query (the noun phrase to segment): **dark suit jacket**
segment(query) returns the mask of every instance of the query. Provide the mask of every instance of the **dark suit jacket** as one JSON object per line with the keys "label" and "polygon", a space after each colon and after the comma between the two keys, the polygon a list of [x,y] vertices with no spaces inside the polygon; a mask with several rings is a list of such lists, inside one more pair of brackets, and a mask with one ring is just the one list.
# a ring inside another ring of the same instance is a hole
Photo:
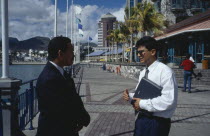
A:
{"label": "dark suit jacket", "polygon": [[49,62],[48,62],[38,78],[36,88],[40,113],[39,118],[37,134],[37,136],[73,136],[77,134],[76,132],[75,134],[75,129],[78,124],[83,126],[87,126],[88,125],[90,121],[90,117],[86,110],[85,109],[82,101],[78,94],[76,92],[75,85],[73,79],[71,78],[66,79],[59,71],[56,67]]}

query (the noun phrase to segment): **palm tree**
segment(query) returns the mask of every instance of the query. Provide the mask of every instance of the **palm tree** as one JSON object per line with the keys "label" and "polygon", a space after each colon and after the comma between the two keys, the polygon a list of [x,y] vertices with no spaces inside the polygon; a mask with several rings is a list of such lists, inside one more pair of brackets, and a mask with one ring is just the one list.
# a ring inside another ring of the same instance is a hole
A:
{"label": "palm tree", "polygon": [[131,19],[137,20],[138,24],[138,29],[136,29],[140,32],[145,32],[146,35],[148,35],[148,32],[153,32],[154,35],[157,35],[163,33],[163,31],[162,31],[165,26],[165,22],[166,20],[164,16],[155,9],[154,5],[145,1],[144,3],[140,3],[134,8],[133,15],[132,14]]}
{"label": "palm tree", "polygon": [[[112,52],[112,48],[114,45],[114,36],[112,32],[113,31],[109,31],[109,35],[107,36],[106,40],[108,40],[110,44],[109,45],[110,50],[109,48],[110,55],[109,53],[109,56],[111,62],[112,60],[113,52]],[[112,55],[110,54],[112,53]]]}
{"label": "palm tree", "polygon": [[121,31],[121,29],[113,29],[115,30],[111,30],[110,34],[106,37],[109,39],[112,39],[116,46],[116,51],[117,51],[116,55],[117,63],[119,59],[118,54],[118,48],[119,44],[125,42],[126,41],[126,37],[125,36]]}
{"label": "palm tree", "polygon": [[[125,23],[121,22],[120,23],[120,32],[123,36],[122,35],[121,43],[124,45],[126,43],[130,44],[130,32],[128,28]],[[123,63],[124,61],[124,54],[125,50],[124,52],[124,47],[122,47],[123,51]]]}
{"label": "palm tree", "polygon": [[131,8],[130,14],[129,16],[129,11],[127,7],[125,10],[125,23],[129,30],[131,35],[131,49],[130,58],[130,62],[132,62],[132,47],[134,39],[137,39],[137,36],[139,32],[145,32],[145,35],[148,35],[148,32],[152,32],[155,36],[163,33],[162,29],[165,27],[165,17],[161,14],[157,12],[153,4],[149,3],[145,1],[144,3],[138,3],[137,7]]}

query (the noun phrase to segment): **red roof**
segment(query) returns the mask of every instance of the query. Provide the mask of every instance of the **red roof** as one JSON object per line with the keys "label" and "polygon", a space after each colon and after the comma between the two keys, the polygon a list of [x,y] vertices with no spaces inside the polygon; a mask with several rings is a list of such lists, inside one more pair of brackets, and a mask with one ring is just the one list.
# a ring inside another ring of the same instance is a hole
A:
{"label": "red roof", "polygon": [[171,26],[165,31],[166,33],[160,36],[154,38],[157,40],[163,39],[169,37],[183,33],[197,31],[205,31],[210,30],[210,10],[207,11],[199,14],[198,14],[185,20],[183,20],[183,21]]}
{"label": "red roof", "polygon": [[176,35],[187,32],[200,31],[205,31],[210,30],[210,19],[206,20],[202,22],[195,24],[192,25],[178,30],[173,31],[157,37],[154,38],[157,40],[158,40],[162,39]]}

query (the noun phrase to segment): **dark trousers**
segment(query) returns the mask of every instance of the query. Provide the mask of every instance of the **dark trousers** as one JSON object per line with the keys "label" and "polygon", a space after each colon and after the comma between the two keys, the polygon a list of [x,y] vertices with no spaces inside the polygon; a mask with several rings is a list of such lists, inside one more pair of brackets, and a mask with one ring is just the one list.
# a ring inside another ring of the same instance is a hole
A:
{"label": "dark trousers", "polygon": [[170,119],[166,119],[157,117],[151,117],[142,116],[138,117],[135,123],[135,125],[134,136],[168,136],[169,134],[170,129],[171,125],[171,121]]}
{"label": "dark trousers", "polygon": [[191,89],[191,82],[192,76],[191,78],[192,74],[192,71],[184,71],[184,89],[186,92],[186,85],[188,81],[188,90],[190,93]]}

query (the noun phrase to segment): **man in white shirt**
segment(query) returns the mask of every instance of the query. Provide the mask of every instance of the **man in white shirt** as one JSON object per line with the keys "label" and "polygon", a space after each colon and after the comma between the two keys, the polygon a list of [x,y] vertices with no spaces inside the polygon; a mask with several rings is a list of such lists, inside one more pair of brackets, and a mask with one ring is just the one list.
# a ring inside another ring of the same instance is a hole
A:
{"label": "man in white shirt", "polygon": [[[142,114],[138,114],[136,119],[135,124],[134,136],[168,136],[170,130],[171,122],[170,118],[171,118],[176,108],[177,102],[177,97],[178,89],[174,73],[173,73],[172,69],[157,60],[157,51],[158,49],[157,42],[154,38],[147,36],[146,36],[137,41],[136,45],[138,56],[140,59],[141,63],[144,63],[148,69],[149,70],[147,75],[148,79],[155,83],[163,88],[161,92],[161,96],[151,99],[147,99],[133,98],[134,94],[135,93],[128,93],[128,92],[127,88],[124,92],[123,95],[124,100],[128,101],[130,100],[134,100],[133,108],[137,111],[141,110],[142,109],[147,111],[153,113],[152,116],[150,116]],[[146,69],[146,67],[140,74],[139,78],[139,82],[137,85],[137,87],[141,80],[145,75]]]}

